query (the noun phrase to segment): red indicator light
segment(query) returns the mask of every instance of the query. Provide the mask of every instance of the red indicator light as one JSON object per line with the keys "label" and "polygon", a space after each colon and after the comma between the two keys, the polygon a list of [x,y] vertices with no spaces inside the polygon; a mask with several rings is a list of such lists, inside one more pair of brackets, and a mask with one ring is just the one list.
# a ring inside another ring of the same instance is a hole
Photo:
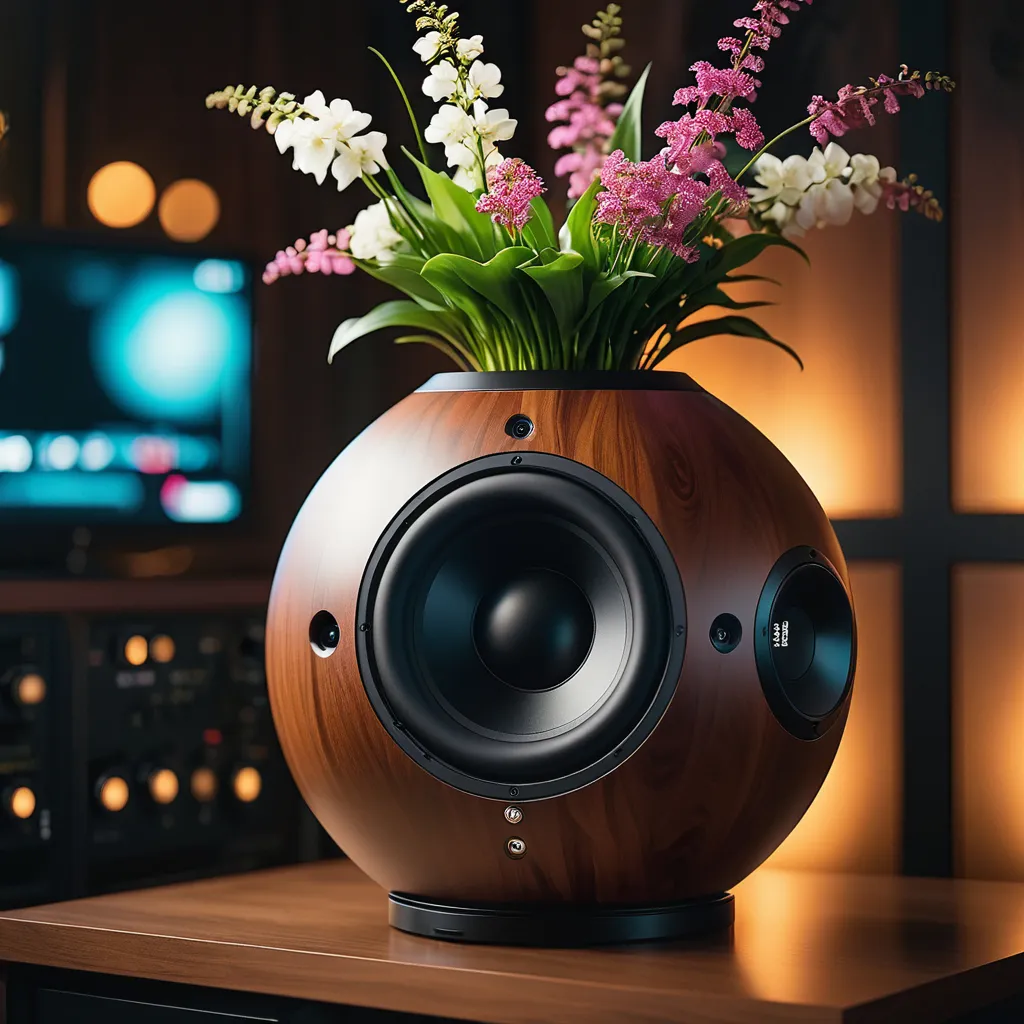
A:
{"label": "red indicator light", "polygon": [[221,744],[223,739],[222,732],[218,729],[211,728],[203,730],[203,742],[209,746],[216,746]]}

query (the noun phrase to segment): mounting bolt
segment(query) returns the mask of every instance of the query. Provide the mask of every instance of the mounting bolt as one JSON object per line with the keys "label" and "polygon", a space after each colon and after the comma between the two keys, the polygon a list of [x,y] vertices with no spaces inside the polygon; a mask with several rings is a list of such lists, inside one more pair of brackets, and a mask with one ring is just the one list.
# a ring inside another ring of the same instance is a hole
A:
{"label": "mounting bolt", "polygon": [[522,464],[523,460],[521,456],[517,455],[511,459],[511,465],[518,465]]}
{"label": "mounting bolt", "polygon": [[509,805],[504,812],[504,816],[507,821],[512,824],[517,824],[523,819],[523,812],[520,807]]}
{"label": "mounting bolt", "polygon": [[518,837],[511,837],[506,844],[506,851],[508,856],[512,859],[520,859],[525,856],[527,849],[525,841]]}

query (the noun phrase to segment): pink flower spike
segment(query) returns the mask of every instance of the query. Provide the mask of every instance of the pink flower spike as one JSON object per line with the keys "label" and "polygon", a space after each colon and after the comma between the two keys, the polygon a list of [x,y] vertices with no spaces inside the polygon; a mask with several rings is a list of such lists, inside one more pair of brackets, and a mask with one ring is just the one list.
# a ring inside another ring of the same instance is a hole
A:
{"label": "pink flower spike", "polygon": [[299,239],[295,244],[277,252],[273,261],[268,264],[262,276],[264,283],[271,284],[283,276],[299,275],[305,272],[326,274],[351,274],[357,268],[347,251],[351,237],[347,230],[341,230],[332,235],[325,228],[313,234],[309,240]]}
{"label": "pink flower spike", "polygon": [[488,191],[478,199],[476,206],[478,212],[491,214],[494,222],[504,227],[510,232],[521,231],[530,218],[532,201],[546,191],[542,180],[534,169],[519,158],[511,158],[488,170]]}

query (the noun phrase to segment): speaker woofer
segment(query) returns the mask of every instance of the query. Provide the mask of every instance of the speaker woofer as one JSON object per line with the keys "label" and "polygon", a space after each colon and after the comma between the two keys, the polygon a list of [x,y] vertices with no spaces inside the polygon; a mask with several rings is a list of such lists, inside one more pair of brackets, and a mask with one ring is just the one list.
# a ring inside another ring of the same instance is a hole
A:
{"label": "speaker woofer", "polygon": [[762,592],[756,615],[755,657],[764,695],[777,719],[791,734],[810,741],[824,734],[838,718],[853,680],[856,638],[851,600],[834,567],[816,550],[800,547],[786,553],[775,565]]}
{"label": "speaker woofer", "polygon": [[564,458],[532,454],[479,458],[436,480],[402,510],[377,544],[360,587],[356,640],[364,686],[381,722],[401,747],[431,773],[462,790],[488,796],[549,797],[572,790],[604,774],[635,750],[654,727],[675,690],[685,645],[682,585],[673,558],[651,520],[626,493],[597,472]]}

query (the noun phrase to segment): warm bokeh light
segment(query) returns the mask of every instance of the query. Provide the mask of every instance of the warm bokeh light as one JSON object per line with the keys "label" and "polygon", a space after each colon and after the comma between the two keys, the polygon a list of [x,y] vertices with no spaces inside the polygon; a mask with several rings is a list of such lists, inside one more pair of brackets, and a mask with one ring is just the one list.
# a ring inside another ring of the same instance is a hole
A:
{"label": "warm bokeh light", "polygon": [[9,200],[4,199],[0,201],[0,227],[8,225],[14,220],[16,213],[16,208],[13,202]]}
{"label": "warm bokeh light", "polygon": [[133,226],[144,220],[152,211],[156,197],[156,190],[153,180],[146,170],[137,164],[127,161],[117,161],[101,167],[93,176],[88,185],[87,198],[90,211],[97,220],[110,227],[125,228]]}
{"label": "warm bokeh light", "polygon": [[100,804],[107,812],[116,813],[121,811],[128,805],[130,792],[126,780],[119,776],[108,776],[101,781],[97,791],[97,797]]}
{"label": "warm bokeh light", "polygon": [[47,688],[46,682],[42,675],[36,672],[27,672],[16,679],[13,689],[13,695],[17,704],[24,706],[34,706],[43,702],[46,696]]}
{"label": "warm bokeh light", "polygon": [[953,570],[953,709],[955,873],[974,878],[1024,880],[1024,647],[1024,565],[962,565]]}
{"label": "warm bokeh light", "polygon": [[[953,262],[953,344],[951,386],[953,403],[953,501],[957,512],[1024,513],[1024,347],[1021,343],[1024,318],[1024,291],[1019,284],[1024,273],[1024,253],[1018,244],[1003,244],[1024,235],[1024,153],[1019,132],[1004,131],[1019,110],[999,62],[993,60],[987,46],[964,44],[957,56],[960,67],[956,102],[950,106],[957,140],[952,148],[952,181],[959,183],[951,202],[951,255]],[[979,152],[984,152],[986,166],[998,167],[1000,180],[1014,185],[1002,190],[996,202],[988,189],[969,187]],[[990,28],[975,27],[972,38],[997,38],[1002,26],[994,12],[982,13]]]}
{"label": "warm bokeh light", "polygon": [[148,660],[149,647],[147,639],[140,635],[133,635],[126,640],[124,646],[123,653],[125,661],[129,664],[136,667],[143,665]]}
{"label": "warm bokeh light", "polygon": [[211,802],[216,796],[218,788],[217,776],[211,768],[203,766],[193,770],[190,782],[190,790],[195,800],[201,803]]}
{"label": "warm bokeh light", "polygon": [[32,817],[36,809],[36,798],[32,789],[26,786],[19,786],[10,794],[8,807],[12,816],[20,820],[26,820]]}
{"label": "warm bokeh light", "polygon": [[152,772],[148,779],[148,787],[150,795],[154,802],[161,805],[169,805],[177,798],[179,791],[178,777],[174,771],[164,768]]}
{"label": "warm bokeh light", "polygon": [[176,650],[176,646],[174,640],[169,636],[165,634],[155,636],[150,642],[149,647],[149,653],[153,660],[159,663],[164,664],[171,662],[175,656]]}
{"label": "warm bokeh light", "polygon": [[[847,227],[813,232],[801,242],[811,259],[810,268],[793,252],[770,250],[748,270],[780,280],[782,288],[760,283],[733,286],[731,294],[745,301],[761,298],[779,305],[750,312],[771,334],[795,348],[805,363],[803,373],[788,355],[768,344],[744,338],[715,337],[688,345],[665,361],[664,368],[687,372],[702,386],[742,414],[771,439],[796,466],[832,517],[890,516],[900,513],[902,464],[898,281],[898,219],[883,209],[871,218],[858,215]],[[870,267],[869,279],[853,268]],[[724,310],[712,310],[706,318],[723,316]]]}
{"label": "warm bokeh light", "polygon": [[767,863],[770,867],[797,869],[885,873],[898,872],[901,838],[902,772],[902,728],[900,574],[897,566],[855,563],[850,566],[858,630],[858,664],[849,720],[836,760],[818,796],[796,829]]}
{"label": "warm bokeh light", "polygon": [[238,800],[244,803],[252,803],[259,797],[262,787],[262,779],[260,773],[256,768],[249,766],[238,769],[233,780],[233,791]]}
{"label": "warm bokeh light", "polygon": [[207,183],[197,179],[181,179],[168,186],[161,195],[158,207],[158,216],[165,233],[175,241],[192,242],[202,239],[212,231],[219,219],[220,206],[217,194]]}

